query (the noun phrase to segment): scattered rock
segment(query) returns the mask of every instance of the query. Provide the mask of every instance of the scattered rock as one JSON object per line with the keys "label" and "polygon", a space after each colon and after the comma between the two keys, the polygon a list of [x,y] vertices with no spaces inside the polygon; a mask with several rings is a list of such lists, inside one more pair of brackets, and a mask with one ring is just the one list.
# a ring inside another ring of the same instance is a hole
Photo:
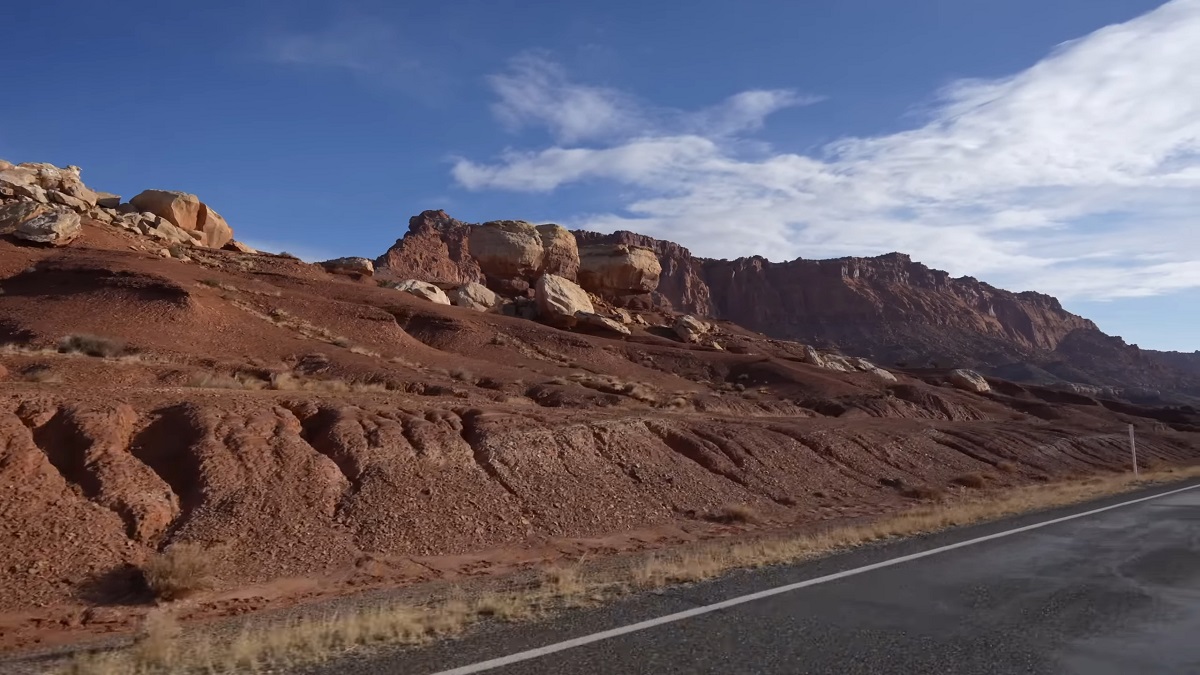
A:
{"label": "scattered rock", "polygon": [[619,308],[614,310],[612,317],[615,320],[627,325],[633,323],[634,320],[629,311]]}
{"label": "scattered rock", "polygon": [[685,342],[692,343],[699,343],[704,335],[709,332],[710,326],[706,323],[690,315],[681,315],[676,318],[673,327],[674,332]]}
{"label": "scattered rock", "polygon": [[358,277],[366,276],[369,277],[374,275],[374,265],[372,261],[368,259],[359,257],[344,257],[321,262],[319,263],[328,273]]}
{"label": "scattered rock", "polygon": [[77,213],[69,212],[51,211],[37,216],[19,225],[14,232],[14,236],[22,240],[40,244],[47,244],[53,246],[64,246],[78,238],[82,231],[80,217]]}
{"label": "scattered rock", "polygon": [[130,203],[120,203],[116,208],[117,212],[123,214],[141,213],[139,208]]}
{"label": "scattered rock", "polygon": [[991,392],[991,388],[984,377],[975,371],[964,369],[957,369],[950,372],[948,376],[949,382],[957,388],[979,394]]}
{"label": "scattered rock", "polygon": [[391,287],[437,304],[447,305],[451,304],[450,300],[442,290],[434,284],[422,281],[412,279],[388,285]]}
{"label": "scattered rock", "polygon": [[662,269],[660,262],[652,249],[624,244],[611,245],[603,244],[582,246],[579,250],[579,267],[578,278],[580,285],[589,291],[605,297],[610,297],[645,294],[657,289]]}
{"label": "scattered rock", "polygon": [[212,248],[220,248],[234,237],[232,229],[218,213],[199,200],[196,195],[177,191],[153,190],[145,190],[131,199],[130,203],[139,210],[157,215],[181,229],[200,232],[202,245]]}
{"label": "scattered rock", "polygon": [[571,281],[553,274],[546,274],[538,279],[536,286],[536,301],[539,316],[549,323],[571,328],[578,320],[576,316],[579,312],[594,314],[594,307],[586,292],[579,286]]}
{"label": "scattered rock", "polygon": [[623,335],[630,335],[631,331],[625,325],[607,317],[598,314],[581,311],[575,313],[575,319],[581,324],[595,328],[606,330]]}
{"label": "scattered rock", "polygon": [[164,219],[159,221],[155,224],[150,221],[143,219],[139,225],[139,229],[145,234],[161,240],[176,244],[191,243],[194,241],[191,235],[186,231],[173,225]]}
{"label": "scattered rock", "polygon": [[469,283],[454,288],[450,293],[450,297],[454,305],[485,312],[490,310],[501,304],[502,300],[500,296],[481,284]]}
{"label": "scattered rock", "polygon": [[45,213],[49,210],[44,206],[35,202],[25,201],[11,203],[0,207],[0,232],[10,232],[25,222]]}

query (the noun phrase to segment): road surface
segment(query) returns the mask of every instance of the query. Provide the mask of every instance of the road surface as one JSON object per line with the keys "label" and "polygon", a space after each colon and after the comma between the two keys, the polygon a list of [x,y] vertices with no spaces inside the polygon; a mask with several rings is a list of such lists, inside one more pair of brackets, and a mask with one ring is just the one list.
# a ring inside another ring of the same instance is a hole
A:
{"label": "road surface", "polygon": [[[543,623],[488,626],[468,636],[419,649],[380,652],[322,666],[311,673],[384,674],[593,675],[599,673],[665,674],[984,673],[1200,673],[1200,484],[1165,487],[1081,506],[905,541],[802,564],[734,574],[718,581],[630,598],[602,608],[569,613]],[[658,619],[660,624],[641,628],[638,623]]]}

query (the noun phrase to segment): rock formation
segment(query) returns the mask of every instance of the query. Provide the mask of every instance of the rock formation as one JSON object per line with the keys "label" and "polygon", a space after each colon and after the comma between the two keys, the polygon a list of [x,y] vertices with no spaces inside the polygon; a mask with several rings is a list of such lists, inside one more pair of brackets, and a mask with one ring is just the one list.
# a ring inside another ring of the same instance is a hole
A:
{"label": "rock formation", "polygon": [[233,238],[233,231],[221,216],[193,194],[175,191],[157,190],[145,190],[131,199],[130,203],[139,210],[160,216],[182,230],[200,233],[199,241],[202,245],[212,248],[221,248]]}
{"label": "rock formation", "polygon": [[328,273],[357,277],[366,277],[373,276],[374,270],[374,266],[371,260],[359,257],[344,257],[325,261],[319,263]]}

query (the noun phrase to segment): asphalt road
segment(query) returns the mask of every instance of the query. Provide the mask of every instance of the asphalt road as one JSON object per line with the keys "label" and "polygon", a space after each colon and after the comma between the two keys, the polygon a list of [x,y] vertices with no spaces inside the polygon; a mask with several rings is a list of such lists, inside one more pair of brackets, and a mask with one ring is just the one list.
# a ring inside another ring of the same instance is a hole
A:
{"label": "asphalt road", "polygon": [[[328,664],[312,672],[352,674],[478,672],[500,675],[593,675],[599,673],[691,674],[904,673],[1088,673],[1200,673],[1200,484],[1193,489],[976,543],[972,540],[1179,488],[1173,486],[1076,507],[871,548],[810,563],[735,574],[713,582],[628,599],[603,608],[569,613],[543,623],[490,626],[463,638],[413,650],[394,650]],[[580,638],[689,610],[699,614],[493,668],[487,661]],[[844,576],[712,611],[711,604],[846,572]]]}

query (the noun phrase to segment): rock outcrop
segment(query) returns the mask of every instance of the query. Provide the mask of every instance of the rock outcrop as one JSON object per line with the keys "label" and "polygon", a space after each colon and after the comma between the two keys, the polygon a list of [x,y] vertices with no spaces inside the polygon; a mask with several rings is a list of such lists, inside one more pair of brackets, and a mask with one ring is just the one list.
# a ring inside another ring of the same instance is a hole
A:
{"label": "rock outcrop", "polygon": [[168,221],[175,226],[186,231],[193,231],[200,234],[199,244],[211,248],[221,248],[233,238],[233,231],[220,215],[196,196],[185,192],[161,190],[145,190],[131,199],[130,203],[140,211],[152,213]]}
{"label": "rock outcrop", "polygon": [[649,248],[625,244],[593,244],[579,248],[579,263],[578,282],[584,289],[606,298],[617,299],[629,296],[644,295],[653,292],[658,286],[662,268],[654,251]]}
{"label": "rock outcrop", "polygon": [[375,264],[377,270],[381,275],[386,273],[394,278],[413,278],[428,281],[441,281],[461,284],[485,282],[484,274],[475,259],[471,257],[467,244],[472,225],[453,219],[444,211],[426,211],[409,219],[409,230],[382,256],[376,259]]}
{"label": "rock outcrop", "polygon": [[564,327],[573,327],[578,321],[578,313],[595,314],[594,307],[586,292],[574,282],[552,274],[546,274],[537,279],[535,296],[539,315],[545,322]]}

